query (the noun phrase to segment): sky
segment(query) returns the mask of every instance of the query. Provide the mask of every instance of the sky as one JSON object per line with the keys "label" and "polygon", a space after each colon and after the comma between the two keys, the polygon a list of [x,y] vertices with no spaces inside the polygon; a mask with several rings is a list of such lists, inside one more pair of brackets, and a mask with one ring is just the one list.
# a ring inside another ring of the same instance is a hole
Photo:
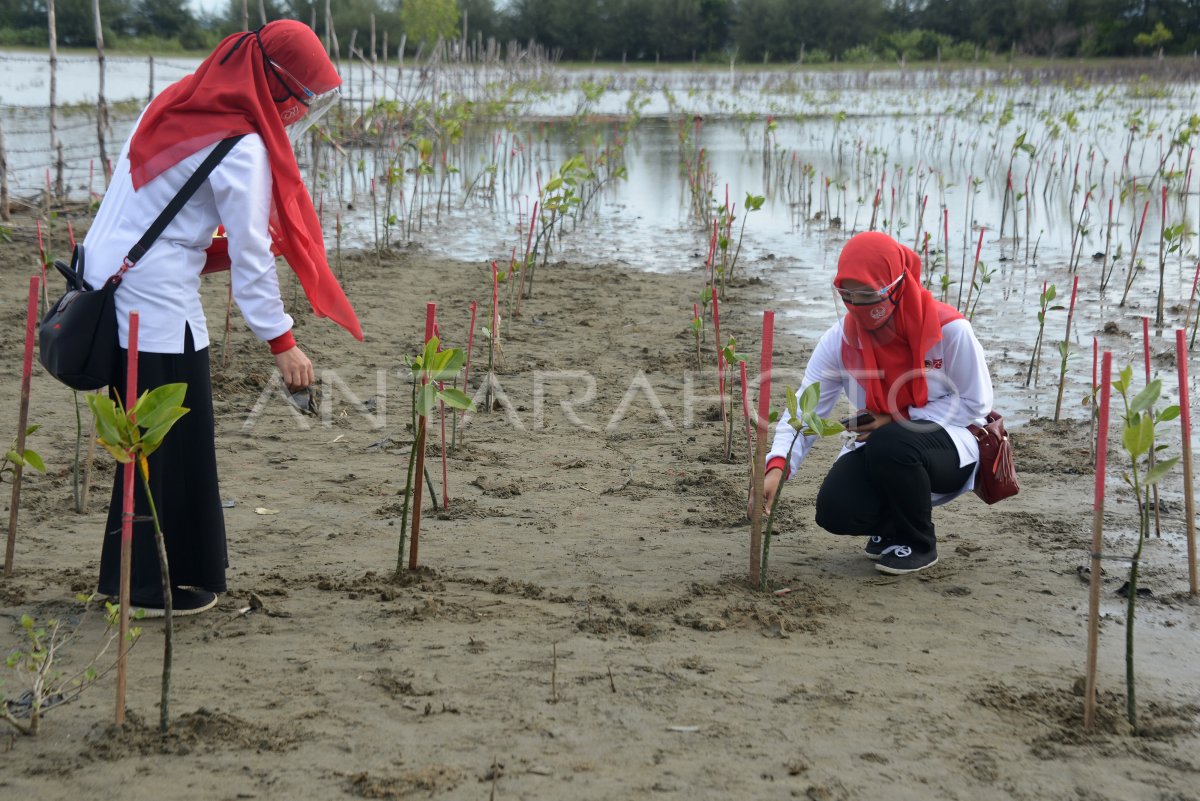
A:
{"label": "sky", "polygon": [[212,13],[219,7],[224,5],[223,0],[189,0],[189,4],[194,13],[198,14],[203,13]]}

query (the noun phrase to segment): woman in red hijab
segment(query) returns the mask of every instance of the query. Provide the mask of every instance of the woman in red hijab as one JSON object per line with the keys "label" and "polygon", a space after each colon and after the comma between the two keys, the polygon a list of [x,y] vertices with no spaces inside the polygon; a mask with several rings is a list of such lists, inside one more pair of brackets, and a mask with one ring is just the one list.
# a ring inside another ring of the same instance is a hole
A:
{"label": "woman in red hijab", "polygon": [[[217,593],[225,591],[226,539],[217,476],[208,353],[209,335],[199,293],[201,273],[212,267],[213,232],[222,225],[226,234],[217,260],[230,269],[233,295],[250,330],[269,347],[285,384],[294,391],[311,385],[314,368],[291,334],[293,321],[282,305],[273,249],[281,254],[298,277],[316,316],[328,317],[361,340],[362,334],[354,311],[328,266],[321,228],[292,150],[292,139],[336,99],[340,79],[314,32],[300,22],[284,20],[226,38],[195,72],[167,88],[143,112],[121,154],[105,197],[84,242],[87,281],[97,287],[115,271],[132,247],[221,140],[241,137],[123,280],[115,294],[121,349],[120,377],[128,344],[128,311],[139,311],[139,392],[176,381],[189,385],[183,405],[189,409],[149,461],[151,488],[165,533],[175,614],[193,614],[215,606]],[[161,615],[164,602],[152,530],[148,523],[138,522],[134,532],[131,599],[151,616]],[[117,470],[104,540],[99,585],[101,594],[118,594],[119,540],[123,471]],[[140,521],[149,511],[139,481],[134,503]]]}
{"label": "woman in red hijab", "polygon": [[[913,251],[880,232],[867,232],[850,238],[840,255],[834,287],[848,314],[821,337],[810,359],[799,391],[816,382],[821,383],[817,414],[829,418],[843,393],[858,412],[849,419],[854,433],[825,477],[817,497],[816,522],[834,534],[868,536],[865,552],[880,572],[899,575],[928,568],[938,562],[932,507],[973,488],[979,447],[966,426],[982,422],[992,405],[992,387],[984,355],[970,325],[956,309],[938,301],[921,285],[921,261]],[[768,460],[765,482],[768,504],[782,481],[799,467],[816,437],[800,437],[787,460],[794,433],[786,419],[781,419]]]}

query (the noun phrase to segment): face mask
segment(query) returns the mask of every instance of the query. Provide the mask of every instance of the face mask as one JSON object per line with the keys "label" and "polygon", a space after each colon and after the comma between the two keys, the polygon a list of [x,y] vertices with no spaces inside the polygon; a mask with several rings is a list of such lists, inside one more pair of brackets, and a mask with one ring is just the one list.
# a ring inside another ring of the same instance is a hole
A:
{"label": "face mask", "polygon": [[297,122],[305,116],[307,109],[304,105],[294,99],[289,97],[283,101],[276,103],[276,107],[285,126],[293,124]]}
{"label": "face mask", "polygon": [[854,318],[860,327],[866,330],[877,330],[887,323],[894,311],[895,307],[892,302],[884,301],[864,306],[847,306],[847,313]]}

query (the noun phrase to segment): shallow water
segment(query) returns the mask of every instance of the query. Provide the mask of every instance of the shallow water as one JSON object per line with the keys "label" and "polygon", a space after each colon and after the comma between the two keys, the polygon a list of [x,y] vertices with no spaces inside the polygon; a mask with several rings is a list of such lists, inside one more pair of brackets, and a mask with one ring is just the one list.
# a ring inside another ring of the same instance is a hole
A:
{"label": "shallow water", "polygon": [[[1172,150],[1171,143],[1196,101],[1195,84],[1005,85],[999,73],[922,71],[803,75],[786,71],[756,73],[565,70],[539,71],[536,88],[507,96],[509,112],[501,122],[472,124],[423,186],[424,201],[411,207],[415,179],[405,174],[390,207],[384,191],[370,192],[369,175],[382,175],[396,153],[349,149],[315,191],[329,232],[329,246],[352,247],[411,241],[436,252],[470,261],[497,260],[502,268],[524,252],[530,213],[541,183],[574,154],[620,147],[628,178],[609,183],[552,245],[551,258],[656,271],[697,271],[696,296],[679,299],[680,329],[686,328],[701,291],[709,231],[692,213],[692,193],[681,165],[704,148],[716,202],[734,204],[734,248],[747,193],[766,196],[762,209],[747,216],[738,263],[742,275],[765,275],[780,289],[777,303],[781,324],[809,339],[821,334],[838,310],[829,287],[840,246],[851,232],[875,226],[922,252],[927,230],[934,292],[948,273],[951,303],[970,293],[975,250],[992,277],[981,289],[972,318],[991,359],[1001,405],[1014,422],[1053,413],[1065,311],[1049,312],[1038,387],[1024,388],[1043,283],[1053,283],[1064,306],[1070,295],[1073,237],[1083,229],[1078,255],[1079,291],[1064,403],[1073,417],[1090,385],[1092,337],[1141,370],[1141,315],[1155,316],[1161,223],[1185,227],[1178,251],[1164,254],[1165,330],[1150,345],[1167,394],[1175,396],[1173,328],[1183,323],[1196,263],[1197,200],[1190,139]],[[46,78],[33,55],[0,55],[0,88],[15,197],[35,197],[46,181]],[[94,118],[79,109],[60,121],[70,192],[77,198],[98,190]],[[443,88],[481,100],[496,97],[499,73],[467,69],[429,77],[409,68],[400,82],[375,91],[403,99]],[[94,97],[95,67],[91,58],[61,58],[60,99],[87,105]],[[144,97],[149,83],[145,59],[109,59],[109,98]],[[1147,208],[1139,255],[1148,268],[1135,278],[1126,306],[1118,306],[1136,226]],[[186,72],[195,60],[156,60],[156,91]],[[115,153],[133,121],[129,112],[114,121],[109,153]],[[348,74],[348,95],[361,97],[371,78],[361,67]],[[1002,222],[1010,163],[1017,208]],[[478,191],[489,164],[497,167],[497,188],[491,195]],[[1173,177],[1162,221],[1159,164]],[[1114,259],[1112,283],[1102,293],[1099,273]],[[622,126],[622,117],[635,105],[642,115],[636,125]],[[1034,152],[1014,148],[1022,133]]]}

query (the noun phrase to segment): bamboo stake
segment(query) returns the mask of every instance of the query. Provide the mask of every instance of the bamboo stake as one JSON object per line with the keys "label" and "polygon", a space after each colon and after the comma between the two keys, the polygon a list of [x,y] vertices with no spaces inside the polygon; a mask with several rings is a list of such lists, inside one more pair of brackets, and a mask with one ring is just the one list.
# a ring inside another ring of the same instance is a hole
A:
{"label": "bamboo stake", "polygon": [[89,438],[82,471],[82,476],[79,499],[79,507],[76,511],[81,514],[86,514],[90,495],[90,480],[94,459],[97,434],[93,425]]}
{"label": "bamboo stake", "polygon": [[[120,557],[119,612],[119,650],[117,666],[115,725],[124,725],[125,717],[128,652],[129,648],[130,594],[130,578],[134,507],[134,465],[132,461],[123,466],[123,504]],[[125,404],[127,412],[137,395],[138,350],[138,328],[139,316],[137,310],[129,313]]]}
{"label": "bamboo stake", "polygon": [[95,32],[98,63],[98,92],[96,125],[97,123],[98,152],[104,172],[106,186],[111,178],[106,147],[106,136],[109,128],[108,109],[105,90],[106,64],[100,6],[100,0],[93,0],[93,13]]}
{"label": "bamboo stake", "polygon": [[[23,457],[28,420],[34,336],[36,332],[39,286],[40,278],[36,275],[32,275],[29,282],[21,390],[15,451]],[[23,462],[14,462],[11,476],[13,485],[10,505],[9,524],[3,573],[6,578],[11,577],[12,573],[22,480]]]}
{"label": "bamboo stake", "polygon": [[1102,361],[1099,424],[1094,489],[1094,502],[1092,536],[1090,556],[1089,607],[1087,663],[1085,680],[1084,727],[1091,728],[1094,722],[1096,703],[1096,676],[1098,653],[1101,569],[1105,478],[1111,383],[1112,353],[1105,350]]}
{"label": "bamboo stake", "polygon": [[49,48],[49,146],[52,152],[58,153],[56,181],[53,195],[57,198],[61,198],[63,194],[63,169],[62,152],[58,137],[57,125],[58,121],[57,96],[57,45],[56,16],[54,0],[46,0],[47,13]]}
{"label": "bamboo stake", "polygon": [[7,222],[11,219],[10,202],[10,193],[8,179],[8,165],[3,126],[3,115],[0,115],[0,221]]}
{"label": "bamboo stake", "polygon": [[1182,450],[1184,482],[1186,533],[1189,577],[1189,593],[1193,598],[1200,594],[1198,587],[1193,474],[1188,375],[1188,353],[1185,339],[1186,329],[1176,329],[1177,365],[1180,395],[1179,399],[1182,436]]}

